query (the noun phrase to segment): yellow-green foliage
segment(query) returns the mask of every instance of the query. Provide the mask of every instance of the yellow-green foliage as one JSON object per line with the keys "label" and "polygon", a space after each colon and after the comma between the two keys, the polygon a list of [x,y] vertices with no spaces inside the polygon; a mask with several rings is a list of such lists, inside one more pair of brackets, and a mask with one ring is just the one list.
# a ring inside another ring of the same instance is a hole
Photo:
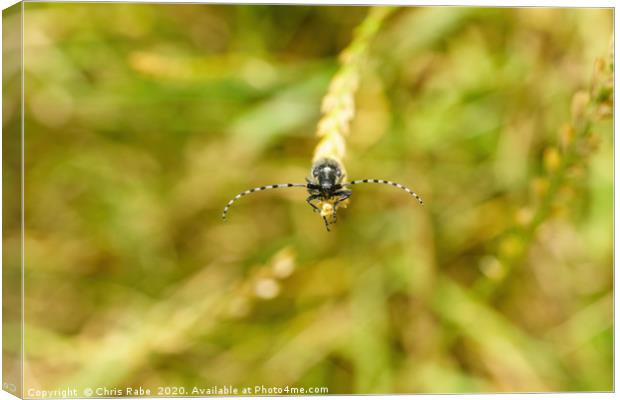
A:
{"label": "yellow-green foliage", "polygon": [[[328,386],[330,393],[560,391],[603,391],[612,389],[612,177],[611,64],[594,60],[606,54],[612,29],[612,11],[603,9],[434,7],[383,9],[367,19],[369,8],[353,7],[26,3],[25,324],[26,384],[44,389],[67,386],[252,385]],[[358,186],[330,234],[305,202],[306,191],[296,188],[258,193],[239,201],[224,224],[219,213],[231,196],[251,186],[303,181],[314,155],[317,125],[321,138],[346,136],[346,166],[350,179],[381,178],[408,184],[426,200],[423,208],[401,191],[378,185]],[[18,104],[7,102],[3,110],[5,127],[19,126]],[[5,229],[5,240],[19,241],[19,230]],[[10,85],[20,85],[14,71],[4,71]]]}

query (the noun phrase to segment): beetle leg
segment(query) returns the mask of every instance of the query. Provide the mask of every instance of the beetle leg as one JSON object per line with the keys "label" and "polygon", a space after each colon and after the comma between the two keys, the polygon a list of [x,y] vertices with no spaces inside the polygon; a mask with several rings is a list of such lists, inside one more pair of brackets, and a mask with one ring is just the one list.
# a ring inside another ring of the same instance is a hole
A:
{"label": "beetle leg", "polygon": [[312,207],[314,212],[320,212],[320,210],[312,201],[317,199],[321,197],[320,195],[309,195],[311,196],[307,197],[306,202]]}

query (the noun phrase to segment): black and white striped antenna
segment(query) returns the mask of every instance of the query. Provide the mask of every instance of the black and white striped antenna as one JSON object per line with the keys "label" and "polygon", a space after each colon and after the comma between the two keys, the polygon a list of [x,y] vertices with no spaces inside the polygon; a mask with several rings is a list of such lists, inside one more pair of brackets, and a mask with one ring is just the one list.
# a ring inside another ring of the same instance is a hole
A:
{"label": "black and white striped antenna", "polygon": [[364,179],[362,180],[356,180],[349,182],[343,183],[342,186],[352,185],[356,185],[366,183],[374,183],[385,184],[390,185],[396,187],[405,191],[415,198],[422,206],[424,203],[420,196],[413,191],[409,188],[399,183],[386,180],[378,179]]}
{"label": "black and white striped antenna", "polygon": [[269,185],[258,187],[252,188],[238,194],[228,202],[223,211],[222,215],[222,219],[226,219],[228,211],[230,208],[236,201],[245,196],[253,193],[271,189],[285,188],[296,187],[302,187],[307,188],[308,184],[299,184],[287,183],[285,184],[279,184]]}

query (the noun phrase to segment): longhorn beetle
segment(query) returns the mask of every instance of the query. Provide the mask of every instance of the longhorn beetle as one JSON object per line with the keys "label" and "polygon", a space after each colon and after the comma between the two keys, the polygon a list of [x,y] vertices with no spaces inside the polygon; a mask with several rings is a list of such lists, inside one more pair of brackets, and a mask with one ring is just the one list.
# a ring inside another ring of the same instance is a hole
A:
{"label": "longhorn beetle", "polygon": [[[231,206],[242,197],[255,192],[271,189],[297,187],[305,187],[310,195],[306,198],[306,202],[312,207],[314,212],[319,212],[324,222],[326,228],[329,232],[329,225],[336,223],[337,217],[336,212],[339,207],[345,207],[352,192],[347,186],[355,185],[365,183],[378,183],[391,185],[405,191],[415,198],[423,206],[423,201],[417,194],[407,187],[398,183],[380,179],[365,179],[346,182],[344,169],[340,163],[336,160],[331,158],[322,158],[313,163],[310,174],[305,184],[297,183],[276,184],[252,188],[238,194],[228,202],[223,211],[222,218],[225,220]],[[327,217],[331,217],[329,221]]]}

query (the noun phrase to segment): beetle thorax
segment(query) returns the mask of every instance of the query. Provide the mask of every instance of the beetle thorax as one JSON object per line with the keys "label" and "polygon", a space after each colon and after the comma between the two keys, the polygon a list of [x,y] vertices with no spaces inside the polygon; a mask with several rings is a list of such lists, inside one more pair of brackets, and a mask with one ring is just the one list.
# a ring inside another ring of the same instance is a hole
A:
{"label": "beetle thorax", "polygon": [[312,181],[323,194],[329,195],[340,188],[340,183],[342,182],[344,174],[341,167],[335,160],[325,159],[317,162],[313,165],[312,172]]}

